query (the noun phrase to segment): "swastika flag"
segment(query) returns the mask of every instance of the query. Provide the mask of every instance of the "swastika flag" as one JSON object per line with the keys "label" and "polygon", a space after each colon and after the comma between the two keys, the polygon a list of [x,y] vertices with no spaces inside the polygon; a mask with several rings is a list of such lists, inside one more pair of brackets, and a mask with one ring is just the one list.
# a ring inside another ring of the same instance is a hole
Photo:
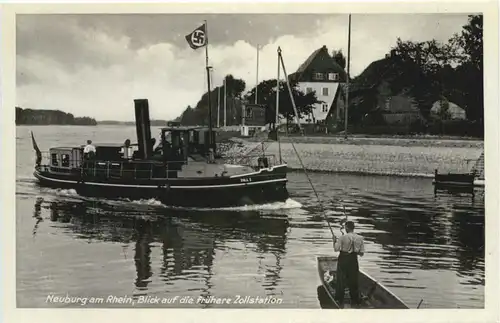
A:
{"label": "swastika flag", "polygon": [[204,23],[203,25],[194,30],[193,32],[188,35],[185,36],[186,39],[190,47],[195,50],[206,45],[207,45],[206,25]]}

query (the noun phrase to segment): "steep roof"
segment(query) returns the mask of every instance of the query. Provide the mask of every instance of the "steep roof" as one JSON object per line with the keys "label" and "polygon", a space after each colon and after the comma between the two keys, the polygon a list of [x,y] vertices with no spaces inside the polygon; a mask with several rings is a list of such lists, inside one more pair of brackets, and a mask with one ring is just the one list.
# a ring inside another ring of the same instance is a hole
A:
{"label": "steep roof", "polygon": [[304,72],[310,65],[314,59],[315,59],[318,54],[324,47],[316,50],[312,53],[310,55],[299,67],[296,72],[296,73],[300,74]]}
{"label": "steep roof", "polygon": [[412,62],[402,60],[396,56],[391,56],[373,62],[358,76],[354,79],[350,87],[350,91],[353,91],[372,88],[378,86],[383,81],[405,81],[411,79],[420,78],[424,76],[418,65]]}
{"label": "steep roof", "polygon": [[289,77],[296,80],[300,81],[304,73],[312,69],[317,70],[325,69],[326,68],[332,70],[340,75],[340,80],[345,81],[346,77],[346,73],[342,67],[332,58],[328,52],[326,45],[313,51],[310,55],[299,67],[296,72],[291,74]]}

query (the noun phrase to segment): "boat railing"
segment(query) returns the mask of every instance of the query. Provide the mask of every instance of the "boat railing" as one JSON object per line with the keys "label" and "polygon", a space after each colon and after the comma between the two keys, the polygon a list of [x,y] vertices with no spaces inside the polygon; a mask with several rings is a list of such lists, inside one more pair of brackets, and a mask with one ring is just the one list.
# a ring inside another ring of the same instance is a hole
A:
{"label": "boat railing", "polygon": [[227,164],[247,166],[257,168],[265,168],[275,166],[278,164],[278,160],[275,155],[269,154],[263,154],[250,154],[243,156],[236,156],[224,157],[220,159],[223,163]]}
{"label": "boat railing", "polygon": [[161,178],[165,178],[170,171],[177,171],[182,169],[182,166],[188,163],[182,160],[175,160],[165,162],[161,160],[146,160],[148,161],[131,159],[123,160],[112,160],[88,159],[74,159],[70,158],[53,160],[51,154],[47,153],[42,153],[42,162],[40,166],[42,171],[49,171],[53,173],[66,174],[71,174],[80,173],[84,176],[110,178],[148,179]]}
{"label": "boat railing", "polygon": [[[75,159],[67,158],[63,160],[52,160],[50,153],[42,153],[42,163],[40,166],[43,171],[49,171],[53,173],[66,174],[76,174],[80,173],[83,177],[89,177],[112,178],[121,179],[126,178],[131,179],[162,179],[172,177],[171,172],[182,171],[182,166],[191,163],[184,160],[173,161],[135,160],[134,159],[109,161],[94,159]],[[216,164],[227,164],[251,167],[255,169],[266,168],[275,166],[277,160],[274,155],[255,154],[243,157],[225,157],[216,159]]]}

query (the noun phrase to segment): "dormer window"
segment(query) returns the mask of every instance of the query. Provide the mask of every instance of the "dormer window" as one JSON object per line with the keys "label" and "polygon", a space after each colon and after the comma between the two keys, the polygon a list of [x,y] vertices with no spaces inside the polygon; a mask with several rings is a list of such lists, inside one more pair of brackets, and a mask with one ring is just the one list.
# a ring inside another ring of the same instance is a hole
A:
{"label": "dormer window", "polygon": [[328,80],[334,81],[338,81],[339,79],[339,74],[337,73],[329,73],[328,76]]}
{"label": "dormer window", "polygon": [[313,75],[313,79],[316,80],[324,80],[324,74],[322,73],[314,73]]}

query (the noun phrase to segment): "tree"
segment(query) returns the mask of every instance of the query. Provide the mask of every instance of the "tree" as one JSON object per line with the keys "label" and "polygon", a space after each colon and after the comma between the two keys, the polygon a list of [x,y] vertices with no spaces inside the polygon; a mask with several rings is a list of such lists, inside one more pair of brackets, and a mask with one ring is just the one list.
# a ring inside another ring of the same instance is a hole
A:
{"label": "tree", "polygon": [[197,125],[198,121],[197,111],[190,106],[188,106],[184,111],[181,116],[180,119],[181,124],[186,125],[191,125],[189,126],[196,125]]}
{"label": "tree", "polygon": [[405,61],[410,61],[418,65],[426,76],[432,77],[442,68],[447,65],[456,64],[461,58],[459,45],[455,41],[451,41],[446,44],[442,44],[433,39],[433,40],[421,42],[403,41],[398,37],[396,46],[392,48],[397,57]]}
{"label": "tree", "polygon": [[[246,83],[241,79],[236,79],[230,74],[225,77],[225,82],[227,89],[227,96],[230,97],[240,98],[246,87]],[[223,86],[222,89],[223,91]]]}
{"label": "tree", "polygon": [[[313,109],[314,104],[321,103],[323,102],[318,100],[314,91],[306,94],[298,88],[298,83],[295,81],[290,84],[292,89],[292,93],[299,117],[310,115]],[[276,79],[272,79],[270,80],[265,80],[258,84],[258,103],[264,105],[273,112],[275,112],[276,102]],[[291,121],[295,118],[295,114],[287,85],[285,81],[280,81],[279,104],[279,114],[287,119],[287,121]],[[255,86],[247,94],[245,98],[250,102],[255,102]]]}
{"label": "tree", "polygon": [[418,65],[421,69],[427,81],[431,82],[431,93],[419,90],[421,82],[416,82],[413,91],[419,103],[435,100],[442,95],[465,108],[468,120],[483,122],[484,115],[483,76],[483,15],[470,15],[467,24],[463,26],[462,34],[456,34],[444,45],[435,40],[420,42],[402,41],[399,37],[396,45],[393,49],[398,58],[404,61],[410,61]]}
{"label": "tree", "polygon": [[478,121],[482,127],[484,120],[484,90],[483,77],[484,73],[483,60],[483,19],[482,15],[469,15],[468,24],[463,26],[463,30],[460,36],[456,36],[456,40],[461,46],[464,53],[464,57],[461,65],[457,69],[457,73],[462,77],[464,81],[460,90],[463,92],[464,96],[466,114],[468,119]]}
{"label": "tree", "polygon": [[458,42],[461,46],[466,56],[465,60],[471,63],[478,69],[482,71],[483,67],[483,15],[470,15],[469,17],[468,24],[463,26],[463,30],[461,34],[458,38]]}
{"label": "tree", "polygon": [[[233,78],[235,77],[229,73],[225,78],[227,101],[227,110],[226,114],[227,124],[231,125],[239,122],[241,117],[239,112],[241,104],[240,103],[242,95],[245,89],[246,83],[241,79]],[[208,124],[208,92],[205,92],[197,103],[195,107],[188,106],[183,112],[181,116],[181,124],[186,125],[204,125]],[[217,115],[218,94],[219,90],[222,96],[224,92],[224,86],[213,88],[211,94],[212,125],[217,125]],[[223,110],[220,108],[220,114],[223,115]],[[221,98],[221,106],[223,101],[223,96]]]}
{"label": "tree", "polygon": [[346,66],[346,62],[347,62],[346,58],[343,54],[341,49],[339,50],[333,50],[332,53],[332,57],[338,65],[339,64],[345,71]]}

